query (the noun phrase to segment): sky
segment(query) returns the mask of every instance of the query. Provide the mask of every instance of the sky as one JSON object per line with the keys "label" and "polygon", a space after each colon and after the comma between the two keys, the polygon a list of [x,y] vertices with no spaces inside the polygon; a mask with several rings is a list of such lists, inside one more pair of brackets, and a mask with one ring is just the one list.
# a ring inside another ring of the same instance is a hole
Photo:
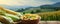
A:
{"label": "sky", "polygon": [[60,2],[60,0],[0,0],[0,4],[4,5],[2,4],[6,5],[10,5],[10,6],[14,5],[23,6],[27,5],[28,6],[37,6],[47,4],[52,4],[58,2]]}

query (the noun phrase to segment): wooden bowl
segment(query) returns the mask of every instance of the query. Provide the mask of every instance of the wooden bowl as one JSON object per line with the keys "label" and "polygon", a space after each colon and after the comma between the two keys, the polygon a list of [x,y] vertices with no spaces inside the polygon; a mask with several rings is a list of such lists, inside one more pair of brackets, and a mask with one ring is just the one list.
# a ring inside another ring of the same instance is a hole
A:
{"label": "wooden bowl", "polygon": [[21,20],[17,22],[13,23],[16,24],[38,24],[40,20],[41,19],[38,19],[34,20]]}

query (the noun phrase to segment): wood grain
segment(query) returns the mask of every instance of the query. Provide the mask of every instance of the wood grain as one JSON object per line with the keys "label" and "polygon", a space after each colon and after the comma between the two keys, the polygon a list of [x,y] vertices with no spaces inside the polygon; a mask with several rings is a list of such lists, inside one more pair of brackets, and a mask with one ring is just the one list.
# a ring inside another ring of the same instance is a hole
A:
{"label": "wood grain", "polygon": [[39,24],[60,24],[60,21],[40,21]]}

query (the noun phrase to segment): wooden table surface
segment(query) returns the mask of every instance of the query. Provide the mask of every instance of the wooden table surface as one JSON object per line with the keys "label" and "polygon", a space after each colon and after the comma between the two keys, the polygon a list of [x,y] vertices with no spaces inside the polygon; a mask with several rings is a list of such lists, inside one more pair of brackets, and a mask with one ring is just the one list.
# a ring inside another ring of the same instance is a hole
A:
{"label": "wooden table surface", "polygon": [[60,24],[60,21],[40,21],[39,24]]}
{"label": "wooden table surface", "polygon": [[[40,21],[39,24],[60,24],[60,21]],[[14,24],[16,24],[15,22]]]}

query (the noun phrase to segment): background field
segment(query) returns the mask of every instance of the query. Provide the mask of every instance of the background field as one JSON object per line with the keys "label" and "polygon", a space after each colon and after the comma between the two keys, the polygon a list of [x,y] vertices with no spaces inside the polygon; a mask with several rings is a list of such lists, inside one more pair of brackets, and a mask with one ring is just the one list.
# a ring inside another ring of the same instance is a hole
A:
{"label": "background field", "polygon": [[27,13],[32,14],[37,14],[41,16],[41,20],[44,21],[60,21],[60,2],[56,2],[58,3],[50,4],[42,5],[34,7],[32,6],[28,7],[20,8],[20,6],[17,8],[18,7],[14,7],[12,6],[13,7],[9,6],[3,5],[5,8],[18,12],[22,14],[29,14]]}

